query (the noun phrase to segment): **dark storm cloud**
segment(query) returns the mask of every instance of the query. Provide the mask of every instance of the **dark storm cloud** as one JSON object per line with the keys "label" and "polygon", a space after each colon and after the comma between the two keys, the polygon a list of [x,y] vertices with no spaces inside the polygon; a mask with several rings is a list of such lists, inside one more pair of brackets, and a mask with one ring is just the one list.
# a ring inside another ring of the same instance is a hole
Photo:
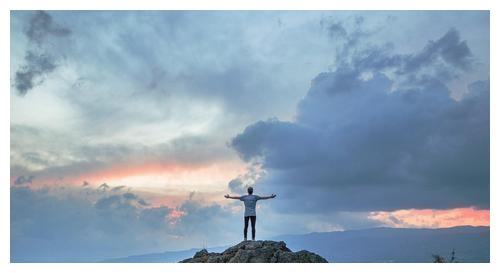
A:
{"label": "dark storm cloud", "polygon": [[457,68],[464,70],[471,69],[472,63],[472,54],[466,42],[460,40],[459,32],[455,29],[450,29],[443,37],[436,41],[432,41],[418,54],[406,58],[401,73],[406,73],[413,72],[420,68],[431,64],[440,58],[447,63]]}
{"label": "dark storm cloud", "polygon": [[[356,17],[346,22],[331,22],[327,28],[329,36],[337,43],[336,60],[339,68],[336,82],[340,85],[348,85],[355,83],[352,77],[358,77],[360,72],[371,71],[392,71],[407,82],[419,83],[428,80],[429,73],[441,81],[447,81],[456,77],[460,72],[473,70],[475,62],[470,49],[465,41],[461,40],[458,30],[454,28],[449,29],[442,37],[434,41],[429,41],[422,50],[414,54],[394,54],[390,51],[395,47],[390,42],[382,45],[376,45],[361,42],[377,34],[378,28],[370,30],[365,30],[363,17]],[[342,86],[334,90],[347,90]],[[346,30],[349,25],[353,26],[351,31]]]}
{"label": "dark storm cloud", "polygon": [[[260,161],[268,173],[259,186],[265,191],[275,192],[288,201],[276,205],[280,211],[290,211],[289,203],[303,204],[292,209],[314,212],[343,210],[354,211],[393,210],[411,208],[447,208],[471,206],[489,207],[489,81],[478,81],[469,85],[469,92],[457,101],[450,97],[450,91],[445,84],[451,76],[471,68],[472,56],[465,42],[460,40],[457,30],[452,29],[436,41],[430,41],[424,49],[414,55],[399,55],[373,48],[358,50],[343,63],[347,65],[328,73],[322,73],[315,78],[307,95],[298,105],[296,121],[286,122],[275,120],[261,121],[249,126],[232,140],[231,144],[246,162]],[[363,79],[362,72],[372,72],[371,78]],[[386,72],[397,71],[391,79]],[[396,90],[392,90],[396,81],[398,85]]]}
{"label": "dark storm cloud", "polygon": [[431,41],[423,50],[416,54],[405,55],[395,54],[390,54],[390,47],[374,48],[368,49],[353,57],[352,63],[354,67],[353,76],[358,76],[360,72],[367,71],[392,71],[398,75],[400,81],[416,84],[426,84],[432,77],[444,83],[456,78],[462,73],[472,70],[474,65],[474,60],[466,43],[459,40],[458,32],[452,29],[436,42]]}
{"label": "dark storm cloud", "polygon": [[36,86],[42,84],[46,76],[51,73],[57,68],[59,57],[53,53],[51,53],[54,46],[51,40],[53,38],[62,38],[71,35],[70,30],[55,23],[50,15],[43,11],[37,11],[30,18],[28,27],[24,32],[29,41],[28,49],[25,54],[24,61],[25,64],[21,66],[15,74],[14,85],[20,95],[24,95]]}
{"label": "dark storm cloud", "polygon": [[63,37],[67,36],[71,34],[71,30],[60,25],[55,22],[54,21],[51,15],[44,11],[36,11],[30,19],[28,27],[25,32],[26,36],[34,43],[41,44],[48,38],[51,36],[58,37]]}
{"label": "dark storm cloud", "polygon": [[43,76],[44,76],[54,71],[57,66],[56,61],[54,57],[44,53],[38,53],[29,51],[26,52],[25,61],[26,64],[21,67],[15,74],[15,87],[18,91],[20,95],[24,95],[35,86],[43,83]]}

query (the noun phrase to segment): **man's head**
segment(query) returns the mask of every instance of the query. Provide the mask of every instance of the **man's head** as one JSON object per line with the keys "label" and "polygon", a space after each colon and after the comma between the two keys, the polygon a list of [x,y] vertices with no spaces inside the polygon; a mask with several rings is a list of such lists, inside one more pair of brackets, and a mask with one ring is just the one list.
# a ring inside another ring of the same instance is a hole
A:
{"label": "man's head", "polygon": [[248,187],[247,191],[249,195],[250,193],[250,195],[253,194],[253,187]]}

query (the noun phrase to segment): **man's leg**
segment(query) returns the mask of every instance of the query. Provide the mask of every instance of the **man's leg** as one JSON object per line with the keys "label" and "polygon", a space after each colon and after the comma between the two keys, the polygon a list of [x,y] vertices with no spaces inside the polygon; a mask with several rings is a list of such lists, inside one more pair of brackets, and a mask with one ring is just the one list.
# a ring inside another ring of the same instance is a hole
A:
{"label": "man's leg", "polygon": [[251,217],[245,216],[244,219],[244,239],[246,242],[247,238],[247,234],[248,226],[249,218]]}
{"label": "man's leg", "polygon": [[256,220],[256,216],[250,216],[251,223],[252,229],[252,240],[255,240],[255,235],[256,231],[255,228]]}

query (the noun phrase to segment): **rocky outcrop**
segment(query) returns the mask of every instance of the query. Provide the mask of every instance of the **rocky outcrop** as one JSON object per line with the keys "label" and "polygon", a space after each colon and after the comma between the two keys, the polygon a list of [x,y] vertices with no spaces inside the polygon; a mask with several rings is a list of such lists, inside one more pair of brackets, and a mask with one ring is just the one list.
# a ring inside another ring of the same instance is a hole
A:
{"label": "rocky outcrop", "polygon": [[293,252],[287,248],[285,243],[282,241],[278,242],[277,241],[265,241],[244,241],[227,249],[221,253],[211,253],[204,249],[198,252],[191,258],[181,261],[181,263],[327,263],[328,261],[322,257],[314,253],[304,250]]}

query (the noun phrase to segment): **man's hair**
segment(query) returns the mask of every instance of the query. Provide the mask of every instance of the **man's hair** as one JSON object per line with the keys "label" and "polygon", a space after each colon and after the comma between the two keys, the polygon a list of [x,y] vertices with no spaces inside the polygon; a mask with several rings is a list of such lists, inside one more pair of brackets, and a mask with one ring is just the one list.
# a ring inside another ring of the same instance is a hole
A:
{"label": "man's hair", "polygon": [[253,187],[248,187],[247,192],[250,194],[254,193],[253,192]]}

